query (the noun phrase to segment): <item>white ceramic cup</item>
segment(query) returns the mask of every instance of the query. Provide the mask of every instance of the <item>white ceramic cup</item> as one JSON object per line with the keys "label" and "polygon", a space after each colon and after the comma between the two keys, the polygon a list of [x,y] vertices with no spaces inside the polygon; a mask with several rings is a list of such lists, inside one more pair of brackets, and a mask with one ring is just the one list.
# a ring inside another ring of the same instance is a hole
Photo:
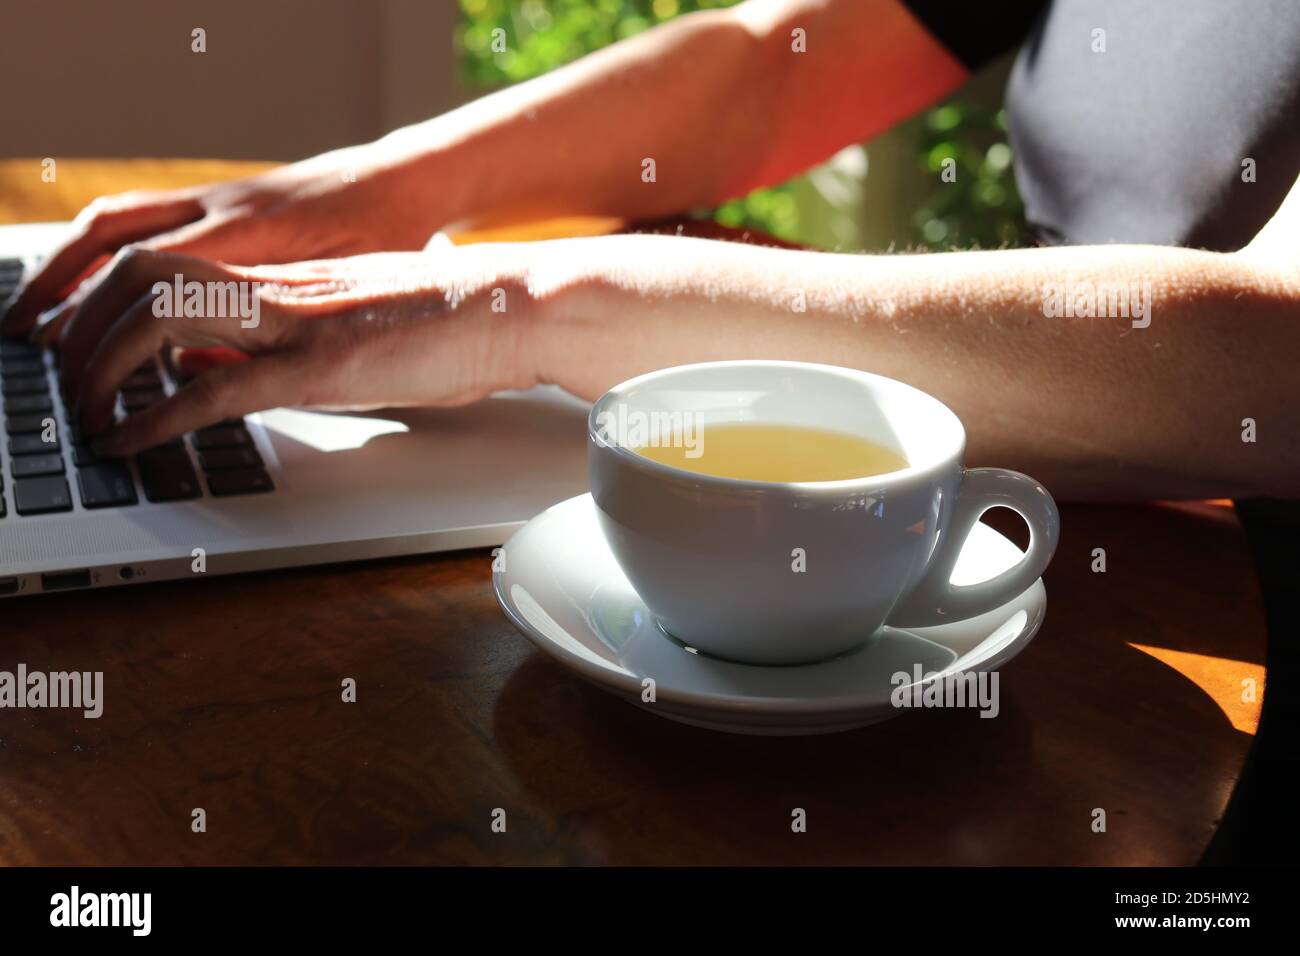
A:
{"label": "white ceramic cup", "polygon": [[[588,422],[589,475],[600,526],[619,565],[666,632],[697,651],[744,663],[783,665],[820,661],[857,648],[884,625],[925,626],[971,617],[1003,605],[1030,586],[1048,566],[1058,540],[1059,516],[1052,498],[1037,481],[1020,473],[994,468],[964,469],[965,432],[957,416],[937,399],[901,382],[848,368],[783,361],[729,361],[674,367],[646,374],[614,387],[594,404]],[[632,449],[657,433],[662,441],[674,423],[688,438],[696,427],[706,450],[709,425],[738,422],[806,426],[855,434],[901,453],[910,464],[902,471],[852,480],[798,483],[751,481],[698,474],[652,461]],[[957,557],[974,524],[986,510],[1000,505],[1021,514],[1031,531],[1028,552],[1018,564],[984,582],[956,587],[950,579]]]}

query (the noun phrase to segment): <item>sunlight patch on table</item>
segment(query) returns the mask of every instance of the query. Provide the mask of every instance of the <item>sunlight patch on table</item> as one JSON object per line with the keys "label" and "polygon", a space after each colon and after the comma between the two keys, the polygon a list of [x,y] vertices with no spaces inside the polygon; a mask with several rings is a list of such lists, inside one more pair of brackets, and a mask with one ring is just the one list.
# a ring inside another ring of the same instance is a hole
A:
{"label": "sunlight patch on table", "polygon": [[[1253,735],[1258,727],[1264,691],[1265,669],[1262,665],[1225,658],[1142,645],[1129,642],[1129,646],[1149,655],[1190,680],[1219,705],[1235,729]],[[1253,687],[1253,698],[1246,695],[1249,687]]]}

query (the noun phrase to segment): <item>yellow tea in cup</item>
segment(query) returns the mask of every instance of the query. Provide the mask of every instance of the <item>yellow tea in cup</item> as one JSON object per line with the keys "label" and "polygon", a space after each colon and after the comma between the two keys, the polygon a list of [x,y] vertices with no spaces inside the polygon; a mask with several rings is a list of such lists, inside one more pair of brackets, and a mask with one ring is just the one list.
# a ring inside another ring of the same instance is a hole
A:
{"label": "yellow tea in cup", "polygon": [[771,482],[809,482],[851,480],[894,472],[908,467],[908,461],[897,452],[878,443],[848,433],[796,425],[753,423],[723,423],[701,426],[694,442],[675,441],[637,447],[632,450],[651,460],[691,472],[726,478]]}

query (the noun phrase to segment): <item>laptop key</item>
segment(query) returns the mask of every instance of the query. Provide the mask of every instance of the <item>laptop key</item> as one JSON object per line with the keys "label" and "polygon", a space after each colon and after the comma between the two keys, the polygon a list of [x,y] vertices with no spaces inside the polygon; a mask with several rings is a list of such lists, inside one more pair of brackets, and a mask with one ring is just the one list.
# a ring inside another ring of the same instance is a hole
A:
{"label": "laptop key", "polygon": [[72,510],[72,502],[67,481],[62,477],[41,477],[14,481],[14,497],[15,509],[19,515],[29,515]]}
{"label": "laptop key", "polygon": [[193,434],[194,447],[198,450],[205,450],[215,448],[242,446],[251,444],[251,438],[245,427],[241,424],[223,424],[197,430]]}
{"label": "laptop key", "polygon": [[134,505],[138,503],[138,498],[129,469],[123,461],[103,463],[82,468],[78,472],[77,478],[80,491],[82,505],[88,509],[119,506]]}
{"label": "laptop key", "polygon": [[137,460],[146,497],[152,502],[192,499],[201,495],[198,478],[183,445],[172,445],[148,450],[139,454]]}
{"label": "laptop key", "polygon": [[41,351],[40,346],[27,342],[11,340],[0,340],[0,357],[39,357]]}
{"label": "laptop key", "polygon": [[53,432],[57,437],[58,431],[57,421],[51,414],[26,414],[10,416],[6,420],[5,429],[10,435],[27,434],[35,432],[44,432],[48,423],[52,423]]}
{"label": "laptop key", "polygon": [[55,453],[38,455],[27,455],[13,458],[10,463],[11,472],[14,479],[20,479],[48,475],[60,475],[64,473],[64,463],[62,455]]}
{"label": "laptop key", "polygon": [[32,394],[48,394],[49,388],[45,377],[40,375],[12,375],[7,372],[3,382],[2,392],[5,397]]}
{"label": "laptop key", "polygon": [[44,441],[45,435],[41,433],[13,435],[9,441],[9,453],[14,456],[35,455],[58,452],[62,449],[57,435],[52,436],[54,440],[49,442]]}
{"label": "laptop key", "polygon": [[265,470],[259,468],[224,471],[219,471],[208,475],[208,486],[212,496],[225,496],[269,492],[274,488],[271,478]]}
{"label": "laptop key", "polygon": [[79,468],[106,463],[120,462],[124,459],[105,458],[95,454],[89,443],[79,443],[73,445],[73,456],[74,464]]}
{"label": "laptop key", "polygon": [[33,394],[27,395],[5,396],[4,406],[6,416],[31,413],[47,413],[53,410],[52,400],[48,394]]}
{"label": "laptop key", "polygon": [[43,375],[45,371],[44,361],[38,356],[33,357],[10,357],[0,358],[0,374],[7,375]]}
{"label": "laptop key", "polygon": [[206,472],[220,471],[247,468],[261,468],[262,461],[256,449],[251,446],[219,448],[200,452],[198,457],[201,468]]}

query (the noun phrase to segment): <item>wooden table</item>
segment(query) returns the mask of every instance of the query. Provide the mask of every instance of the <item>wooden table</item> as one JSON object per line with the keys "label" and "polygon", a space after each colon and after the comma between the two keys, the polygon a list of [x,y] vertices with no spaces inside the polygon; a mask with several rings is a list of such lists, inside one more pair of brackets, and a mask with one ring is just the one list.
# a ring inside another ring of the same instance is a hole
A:
{"label": "wooden table", "polygon": [[[1257,722],[1263,693],[1265,629],[1256,579],[1241,529],[1228,507],[1197,505],[1064,506],[1061,545],[1047,577],[1049,616],[1034,644],[1002,670],[1002,715],[983,721],[973,711],[921,711],[863,730],[820,738],[746,738],[697,730],[641,712],[584,683],[539,653],[505,620],[490,592],[490,556],[475,552],[68,594],[0,604],[0,670],[103,670],[106,704],[98,721],[63,711],[0,710],[0,864],[573,863],[1192,864],[1207,846],[1241,769]],[[37,164],[0,163],[0,220],[65,218],[96,192],[215,178],[230,169],[205,163],[68,163],[56,184],[42,184]],[[791,833],[791,809],[807,811],[807,833]],[[357,702],[343,703],[340,686],[348,676],[357,683]],[[1096,547],[1106,548],[1107,572],[1091,571]],[[206,811],[206,833],[190,829],[194,808]],[[1106,810],[1106,832],[1093,832],[1094,809]],[[495,809],[506,810],[506,833],[491,828]]]}

